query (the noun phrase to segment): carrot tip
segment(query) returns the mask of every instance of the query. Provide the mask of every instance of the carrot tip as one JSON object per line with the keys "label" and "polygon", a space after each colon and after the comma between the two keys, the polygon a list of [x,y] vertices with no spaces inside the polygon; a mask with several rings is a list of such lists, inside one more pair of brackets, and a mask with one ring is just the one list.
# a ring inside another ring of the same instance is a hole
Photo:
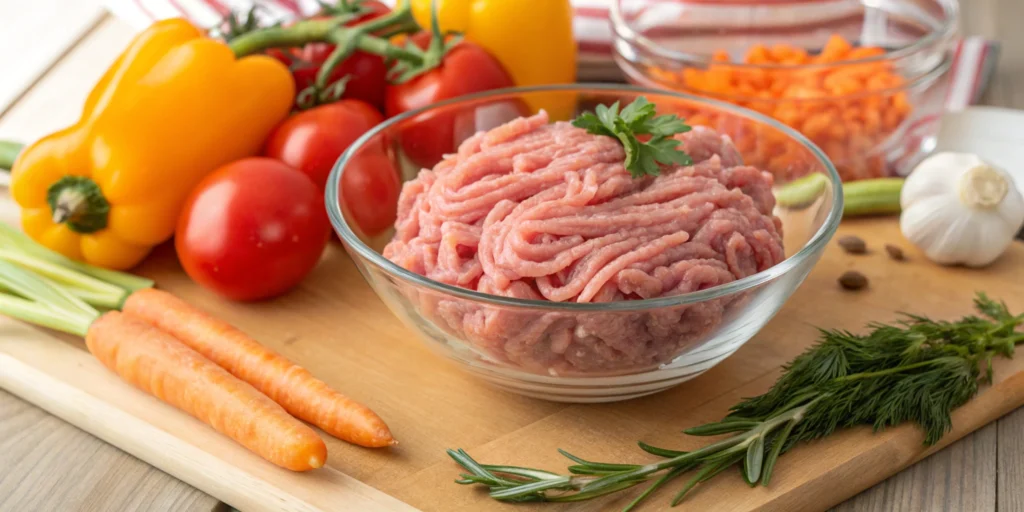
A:
{"label": "carrot tip", "polygon": [[323,466],[323,462],[319,457],[315,456],[311,456],[309,460],[309,465],[313,468],[315,469],[320,468]]}

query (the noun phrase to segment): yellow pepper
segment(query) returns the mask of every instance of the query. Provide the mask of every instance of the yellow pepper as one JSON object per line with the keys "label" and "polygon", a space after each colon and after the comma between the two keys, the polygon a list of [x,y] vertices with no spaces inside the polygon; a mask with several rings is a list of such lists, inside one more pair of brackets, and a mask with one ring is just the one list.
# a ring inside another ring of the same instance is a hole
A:
{"label": "yellow pepper", "polygon": [[80,119],[74,125],[41,139],[21,152],[12,168],[11,195],[21,207],[23,231],[42,244],[75,259],[111,269],[128,269],[141,261],[154,246],[171,238],[187,194],[203,177],[225,163],[258,153],[266,136],[289,113],[294,97],[294,83],[285,65],[268,56],[252,56],[237,59],[228,45],[206,37],[199,29],[180,19],[161,20],[137,36],[98,82],[87,99]]}
{"label": "yellow pepper", "polygon": [[[503,64],[517,86],[571,83],[576,79],[576,45],[572,29],[572,10],[569,0],[435,0],[438,6],[438,17],[442,31],[454,31],[462,33],[467,39],[483,47]],[[573,114],[574,105],[564,100],[564,96],[537,95],[530,98],[530,105],[534,110],[545,108],[553,119],[566,120]],[[423,27],[430,27],[432,0],[410,0],[415,20]]]}

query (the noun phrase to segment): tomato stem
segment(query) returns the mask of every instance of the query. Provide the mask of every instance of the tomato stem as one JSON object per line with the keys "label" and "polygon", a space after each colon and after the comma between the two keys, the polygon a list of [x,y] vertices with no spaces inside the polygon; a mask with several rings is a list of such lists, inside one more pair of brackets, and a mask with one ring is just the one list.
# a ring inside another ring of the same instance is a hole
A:
{"label": "tomato stem", "polygon": [[356,50],[417,65],[424,60],[420,54],[392,44],[386,39],[376,36],[372,32],[398,27],[407,28],[413,20],[411,9],[408,5],[404,5],[388,14],[353,27],[343,26],[348,22],[354,19],[356,15],[350,13],[326,19],[317,19],[301,21],[286,27],[271,27],[252,31],[232,39],[228,44],[237,57],[258,53],[271,48],[290,47],[299,47],[309,43],[326,42],[337,44],[348,52],[342,51],[336,58],[339,63],[352,52]]}

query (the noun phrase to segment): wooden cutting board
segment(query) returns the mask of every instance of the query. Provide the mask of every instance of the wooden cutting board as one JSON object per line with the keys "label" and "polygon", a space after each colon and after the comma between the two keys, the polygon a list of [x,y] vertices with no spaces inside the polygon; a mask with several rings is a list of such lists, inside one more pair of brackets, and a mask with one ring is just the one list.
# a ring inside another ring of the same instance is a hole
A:
{"label": "wooden cutting board", "polygon": [[[275,301],[247,305],[226,302],[192,284],[180,271],[168,247],[150,259],[139,272],[157,280],[159,285],[234,323],[337,388],[371,406],[387,420],[401,445],[391,450],[365,450],[328,438],[329,468],[299,475],[271,466],[199,422],[122,383],[93,360],[80,340],[55,335],[0,318],[0,386],[242,510],[465,511],[494,510],[616,510],[635,495],[612,496],[603,501],[561,505],[510,506],[493,502],[481,490],[454,485],[459,469],[445,454],[445,448],[466,448],[477,460],[563,470],[566,464],[555,451],[560,447],[591,460],[635,462],[652,460],[635,447],[636,440],[688,450],[706,441],[679,435],[681,429],[721,417],[738,398],[763,392],[775,381],[779,367],[815,341],[815,326],[859,330],[867,321],[889,321],[898,310],[952,319],[969,313],[975,289],[1005,300],[1013,311],[1024,311],[1024,244],[1017,243],[995,265],[983,270],[938,267],[903,243],[893,218],[842,223],[839,235],[855,233],[869,242],[870,255],[845,255],[833,241],[811,275],[767,327],[733,356],[705,374],[670,391],[626,402],[595,405],[574,405],[542,402],[489,388],[431,352],[394,318],[368,287],[340,247],[334,247],[300,289]],[[794,450],[780,460],[770,488],[749,489],[736,474],[726,474],[695,492],[682,510],[751,511],[755,510],[806,511],[825,510],[1024,403],[1024,359],[999,362],[995,385],[955,413],[955,428],[939,445],[926,450],[915,427],[905,426],[874,435],[867,429],[855,429]],[[870,277],[870,289],[856,293],[841,291],[835,280],[844,270],[856,268]],[[653,496],[643,510],[667,510],[673,486]],[[891,261],[881,248],[887,242],[904,245],[910,261]]]}

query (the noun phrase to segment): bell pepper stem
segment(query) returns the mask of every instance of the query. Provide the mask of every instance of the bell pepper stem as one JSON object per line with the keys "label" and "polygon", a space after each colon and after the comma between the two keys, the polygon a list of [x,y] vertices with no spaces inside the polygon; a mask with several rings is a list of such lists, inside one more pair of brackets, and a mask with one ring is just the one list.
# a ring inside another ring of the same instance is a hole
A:
{"label": "bell pepper stem", "polygon": [[51,209],[53,222],[57,224],[66,224],[69,229],[78,233],[91,233],[105,228],[107,224],[110,206],[98,184],[89,177],[79,176],[64,176],[52,184],[47,191],[47,201]]}
{"label": "bell pepper stem", "polygon": [[20,143],[9,141],[0,141],[0,170],[5,170],[9,171],[13,166],[13,164],[24,145]]}

